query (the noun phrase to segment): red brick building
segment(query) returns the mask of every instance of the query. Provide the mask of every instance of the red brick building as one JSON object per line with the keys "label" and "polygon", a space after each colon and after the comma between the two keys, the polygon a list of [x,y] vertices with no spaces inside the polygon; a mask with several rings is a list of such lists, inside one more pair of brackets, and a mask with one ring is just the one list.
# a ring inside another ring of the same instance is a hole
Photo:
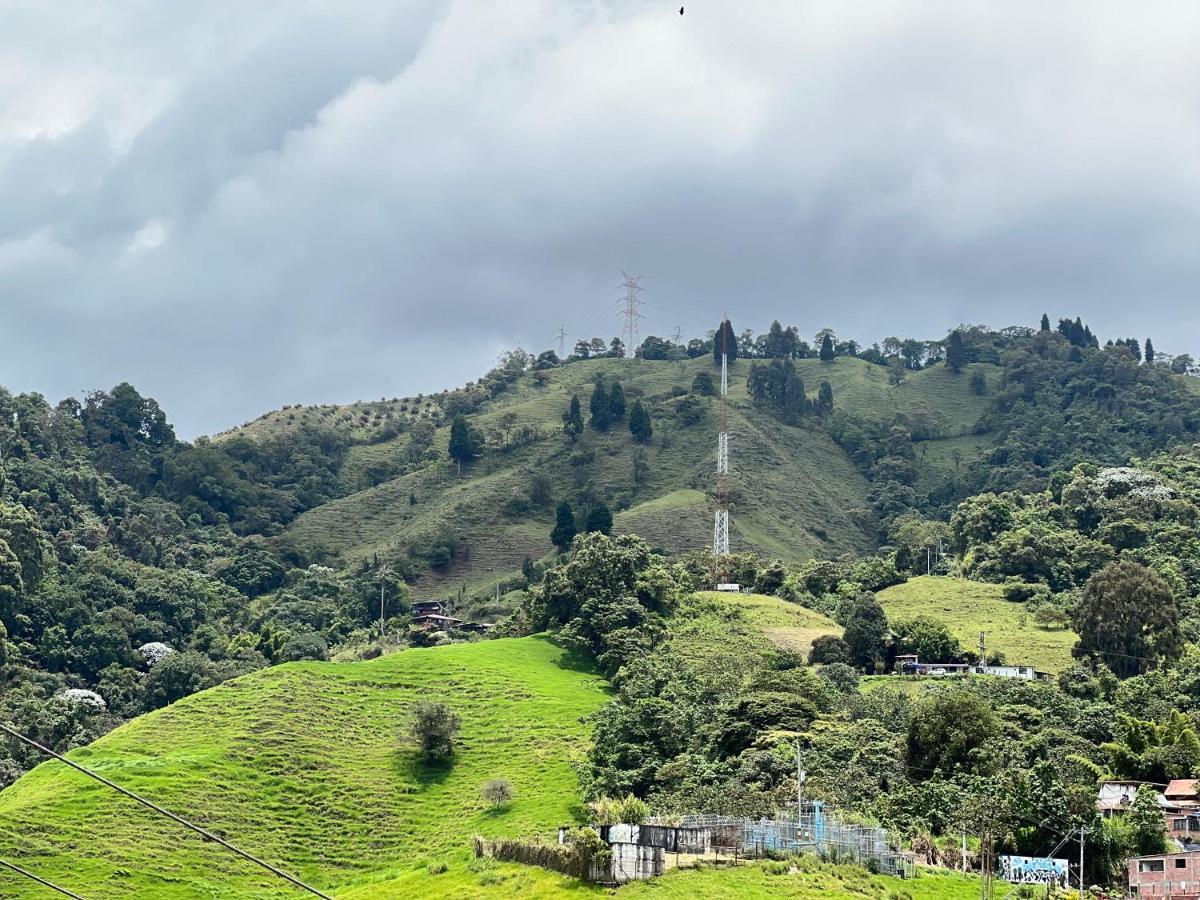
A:
{"label": "red brick building", "polygon": [[1182,852],[1130,858],[1127,862],[1130,895],[1134,897],[1162,900],[1200,900],[1200,852]]}

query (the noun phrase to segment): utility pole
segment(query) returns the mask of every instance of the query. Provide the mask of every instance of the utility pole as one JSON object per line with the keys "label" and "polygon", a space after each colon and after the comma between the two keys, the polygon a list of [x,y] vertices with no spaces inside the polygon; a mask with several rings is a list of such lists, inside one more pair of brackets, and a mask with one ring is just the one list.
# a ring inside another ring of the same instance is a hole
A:
{"label": "utility pole", "polygon": [[965,829],[963,829],[961,839],[961,849],[960,868],[962,873],[965,874],[967,870],[967,846]]}
{"label": "utility pole", "polygon": [[1079,893],[1081,899],[1084,895],[1084,827],[1081,823],[1079,831]]}
{"label": "utility pole", "polygon": [[714,562],[729,554],[729,526],[728,493],[729,454],[727,408],[728,370],[728,316],[723,319],[720,330],[722,346],[721,359],[720,429],[718,439],[716,498],[717,504],[714,525],[713,550]]}
{"label": "utility pole", "polygon": [[802,793],[803,785],[806,779],[806,773],[802,767],[802,760],[800,743],[797,740],[796,747],[797,781],[797,826],[796,839],[797,851],[799,851],[801,842],[802,826],[803,795]]}
{"label": "utility pole", "polygon": [[565,338],[567,334],[564,326],[561,325],[556,334],[559,341],[559,359],[561,360],[565,358]]}
{"label": "utility pole", "polygon": [[625,343],[626,358],[633,358],[637,347],[639,334],[637,320],[644,317],[638,310],[641,304],[638,294],[643,290],[638,283],[641,276],[631,276],[622,270],[625,280],[623,284],[625,291],[622,313],[625,318],[623,332]]}
{"label": "utility pole", "polygon": [[981,666],[986,665],[986,632],[982,631],[981,630],[979,640],[979,665]]}
{"label": "utility pole", "polygon": [[674,344],[679,345],[681,338],[682,333],[681,329],[678,325],[672,335]]}

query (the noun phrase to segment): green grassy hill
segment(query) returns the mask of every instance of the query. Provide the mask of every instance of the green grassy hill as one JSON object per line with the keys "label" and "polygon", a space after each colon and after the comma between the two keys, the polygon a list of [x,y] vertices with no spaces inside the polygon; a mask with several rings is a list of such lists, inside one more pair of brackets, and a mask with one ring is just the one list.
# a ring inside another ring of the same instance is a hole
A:
{"label": "green grassy hill", "polygon": [[[579,800],[571,760],[587,738],[580,717],[601,706],[607,694],[604,681],[571,665],[563,651],[541,637],[409,650],[363,664],[303,663],[262,670],[134,720],[71,757],[331,892],[359,897],[433,896],[441,893],[431,878],[480,880],[466,869],[471,836],[533,834],[574,820]],[[0,794],[0,854],[90,898],[293,898],[297,890],[61,765],[50,761]],[[402,737],[410,704],[417,699],[445,699],[463,718],[460,747],[453,767],[432,770],[419,762]],[[567,882],[551,873],[507,867],[490,877],[508,884],[508,895],[533,896]],[[477,795],[488,778],[509,778],[517,797],[509,808],[495,813]],[[0,871],[0,897],[44,898],[45,889]],[[432,861],[446,861],[446,875],[430,875]]]}
{"label": "green grassy hill", "polygon": [[779,648],[807,654],[814,639],[825,634],[841,634],[843,629],[837,623],[820,613],[772,596],[753,594],[732,594],[705,591],[697,592],[690,602],[716,605],[725,611],[725,618],[688,615],[677,617],[686,621],[689,625],[675,625],[675,629],[685,629],[700,621],[708,625],[703,631],[693,628],[689,631],[692,651],[696,655],[731,651],[745,655],[755,655],[765,646],[761,638],[765,637],[771,644]]}
{"label": "green grassy hill", "polygon": [[1002,652],[1008,663],[1033,665],[1040,670],[1056,673],[1067,667],[1071,660],[1070,650],[1078,637],[1070,630],[1048,630],[1037,626],[1025,612],[1024,604],[1004,600],[1002,586],[939,576],[920,576],[881,591],[877,597],[891,621],[926,616],[942,621],[967,650],[978,648],[980,630],[985,632],[988,649]]}
{"label": "green grassy hill", "polygon": [[[673,871],[658,879],[625,887],[620,892],[621,898],[658,898],[662,900],[694,900],[701,897],[716,900],[733,897],[743,900],[766,900],[770,898],[791,898],[795,900],[819,900],[823,898],[868,898],[878,900],[906,897],[916,900],[971,900],[980,894],[980,883],[978,877],[925,871],[919,877],[909,880],[871,875],[860,866],[819,863],[814,857],[804,857],[799,860],[782,863],[750,864],[733,868]],[[996,897],[1010,896],[1014,886],[996,882]]]}
{"label": "green grassy hill", "polygon": [[[309,425],[337,429],[354,442],[340,471],[344,496],[302,514],[280,539],[338,554],[348,560],[376,554],[414,553],[452,538],[455,552],[449,566],[421,568],[417,584],[419,592],[447,592],[461,585],[478,592],[511,575],[526,556],[537,560],[554,551],[549,539],[555,502],[587,495],[608,500],[615,514],[615,531],[634,531],[673,553],[706,546],[711,538],[718,401],[704,397],[701,421],[686,426],[678,414],[680,397],[699,372],[714,370],[709,358],[673,362],[614,359],[588,360],[518,378],[507,391],[484,403],[469,418],[489,439],[488,449],[459,477],[445,457],[449,426],[439,426],[433,445],[442,458],[415,466],[407,462],[408,433],[381,440],[389,423],[437,416],[448,395],[325,407],[294,407],[270,413],[229,434],[267,436]],[[732,547],[794,560],[868,550],[874,541],[862,525],[869,484],[843,451],[816,425],[789,427],[750,403],[746,390],[749,362],[733,366],[730,389]],[[920,442],[917,463],[923,488],[950,474],[988,445],[988,439],[970,434],[990,401],[969,389],[970,371],[956,375],[940,366],[909,374],[898,386],[890,383],[886,369],[852,357],[828,363],[800,359],[796,367],[812,394],[822,379],[831,382],[836,408],[888,423],[898,412],[927,423],[943,439]],[[603,435],[590,429],[573,445],[561,434],[561,418],[573,393],[586,405],[596,376],[621,380],[630,402],[640,397],[651,413],[655,434],[648,448],[635,444],[623,422]],[[553,501],[540,507],[527,502],[534,475],[549,478]],[[990,394],[1000,376],[997,366],[970,366],[986,375]],[[506,439],[527,425],[537,430],[537,437]],[[645,463],[635,475],[635,456]]]}

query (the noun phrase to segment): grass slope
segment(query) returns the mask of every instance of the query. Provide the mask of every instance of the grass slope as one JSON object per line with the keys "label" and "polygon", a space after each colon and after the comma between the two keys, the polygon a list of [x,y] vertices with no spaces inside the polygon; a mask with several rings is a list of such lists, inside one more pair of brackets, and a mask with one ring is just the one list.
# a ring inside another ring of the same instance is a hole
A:
{"label": "grass slope", "polygon": [[[517,570],[525,556],[539,559],[552,552],[553,507],[521,507],[535,473],[549,477],[555,502],[585,494],[606,498],[614,509],[616,530],[642,533],[653,544],[675,552],[703,547],[710,541],[718,402],[705,399],[706,413],[699,423],[685,427],[676,416],[677,397],[700,372],[714,370],[710,358],[672,362],[603,359],[579,362],[547,372],[544,385],[526,375],[470,416],[473,425],[492,434],[533,424],[542,437],[509,450],[490,448],[459,477],[444,459],[449,429],[440,427],[434,442],[443,459],[370,487],[366,474],[373,465],[403,469],[408,435],[352,447],[340,475],[346,495],[298,517],[284,538],[354,559],[399,548],[429,546],[449,532],[461,538],[454,560],[445,569],[422,572],[417,591],[443,594],[462,585],[480,591]],[[868,483],[819,426],[787,427],[751,404],[745,387],[750,364],[740,360],[731,371],[729,402],[733,546],[791,560],[863,551],[872,545],[856,512],[867,508]],[[832,383],[836,408],[888,423],[898,413],[931,422],[944,439],[920,442],[917,463],[923,485],[933,484],[989,444],[970,432],[991,399],[971,392],[969,372],[956,375],[940,366],[909,374],[900,385],[891,385],[885,369],[850,357],[828,363],[802,359],[796,365],[813,395],[822,379]],[[341,407],[297,407],[266,414],[236,433],[262,437],[306,425],[332,426],[357,441],[371,440],[392,417],[431,416],[441,395],[417,400],[378,401]],[[652,413],[655,435],[649,447],[636,446],[622,422],[603,435],[589,429],[575,445],[561,435],[561,417],[573,393],[586,405],[596,377],[621,380],[630,401],[640,396]],[[990,385],[998,380],[997,367],[977,366]],[[640,454],[646,463],[635,480],[634,459]]]}
{"label": "grass slope", "polygon": [[942,621],[967,649],[978,648],[980,630],[986,632],[988,649],[1002,652],[1009,663],[1034,665],[1039,670],[1056,673],[1067,667],[1071,660],[1070,650],[1077,638],[1070,630],[1043,630],[1024,614],[1024,605],[1003,599],[1003,586],[938,576],[921,576],[878,592],[877,597],[891,621],[926,616]]}
{"label": "grass slope", "polygon": [[[570,761],[587,739],[580,717],[599,707],[607,697],[604,681],[569,664],[562,650],[543,638],[498,640],[402,652],[367,663],[298,663],[263,670],[151,713],[72,753],[72,758],[186,816],[333,893],[357,885],[373,897],[371,884],[384,877],[404,885],[382,896],[429,896],[441,893],[427,867],[430,861],[446,860],[453,871],[464,872],[471,835],[530,835],[573,820],[578,798]],[[288,885],[53,761],[40,766],[0,795],[0,854],[91,898],[295,898]],[[425,767],[401,738],[411,702],[426,698],[446,699],[463,717],[460,748],[452,768]],[[518,795],[509,808],[495,813],[478,798],[479,785],[492,776],[510,779]],[[525,897],[566,881],[536,870],[514,873],[513,889]],[[0,873],[0,897],[42,898],[44,890],[11,874]]]}
{"label": "grass slope", "polygon": [[[697,638],[696,650],[700,652],[715,652],[720,644],[741,643],[739,639],[744,634],[765,636],[776,647],[807,654],[815,637],[827,634],[841,635],[843,629],[837,623],[820,613],[773,596],[754,594],[726,594],[702,590],[695,595],[701,601],[724,606],[732,611],[729,619],[706,631],[703,639]],[[751,648],[738,647],[744,651]]]}
{"label": "grass slope", "polygon": [[[741,900],[765,900],[769,898],[792,898],[796,900],[819,900],[823,898],[869,898],[879,900],[906,897],[916,900],[970,900],[979,896],[980,885],[978,877],[924,872],[917,878],[907,880],[883,876],[873,876],[859,866],[821,863],[813,856],[782,863],[751,864],[729,868],[706,868],[700,871],[687,869],[669,872],[661,878],[628,886],[619,891],[619,896],[628,900],[655,898],[662,900],[692,900],[696,898],[716,900],[735,896]],[[1012,889],[1010,885],[996,882],[996,897],[1006,897]]]}

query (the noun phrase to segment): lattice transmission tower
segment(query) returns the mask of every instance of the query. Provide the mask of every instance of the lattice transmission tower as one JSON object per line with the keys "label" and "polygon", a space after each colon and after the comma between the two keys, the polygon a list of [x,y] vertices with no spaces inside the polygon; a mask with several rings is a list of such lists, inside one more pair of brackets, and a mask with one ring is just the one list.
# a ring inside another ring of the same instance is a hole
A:
{"label": "lattice transmission tower", "polygon": [[642,302],[637,295],[644,289],[639,286],[640,276],[631,276],[623,270],[625,295],[621,302],[623,306],[621,314],[625,317],[625,323],[623,329],[623,336],[626,358],[633,358],[638,344],[639,333],[638,320],[645,317],[638,311]]}
{"label": "lattice transmission tower", "polygon": [[718,440],[716,494],[716,507],[713,538],[713,553],[714,559],[726,556],[730,553],[729,538],[728,482],[729,466],[729,450],[727,404],[726,398],[728,386],[728,362],[729,319],[725,316],[720,327],[721,354],[720,421]]}

